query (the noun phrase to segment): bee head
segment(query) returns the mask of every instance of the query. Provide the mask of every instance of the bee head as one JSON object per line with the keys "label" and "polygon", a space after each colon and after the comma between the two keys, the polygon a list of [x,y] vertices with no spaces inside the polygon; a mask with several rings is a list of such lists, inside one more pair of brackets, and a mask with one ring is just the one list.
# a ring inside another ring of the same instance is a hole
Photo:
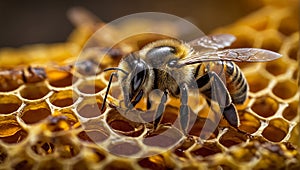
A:
{"label": "bee head", "polygon": [[145,85],[148,79],[149,73],[149,67],[144,60],[139,57],[137,57],[135,53],[131,53],[121,61],[119,67],[125,70],[130,74],[127,75],[119,76],[120,85],[122,86],[122,89],[124,97],[125,106],[129,108],[134,107],[141,99],[142,98],[145,91]]}

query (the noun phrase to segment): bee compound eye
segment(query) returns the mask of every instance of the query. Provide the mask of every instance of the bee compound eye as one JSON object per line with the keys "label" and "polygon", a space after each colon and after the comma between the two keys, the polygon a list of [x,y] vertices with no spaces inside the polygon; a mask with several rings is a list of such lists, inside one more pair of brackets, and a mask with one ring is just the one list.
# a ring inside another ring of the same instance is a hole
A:
{"label": "bee compound eye", "polygon": [[135,71],[135,73],[132,78],[131,83],[132,92],[136,92],[142,84],[144,81],[147,73],[146,73],[147,71],[143,63],[138,63],[136,66],[134,73]]}

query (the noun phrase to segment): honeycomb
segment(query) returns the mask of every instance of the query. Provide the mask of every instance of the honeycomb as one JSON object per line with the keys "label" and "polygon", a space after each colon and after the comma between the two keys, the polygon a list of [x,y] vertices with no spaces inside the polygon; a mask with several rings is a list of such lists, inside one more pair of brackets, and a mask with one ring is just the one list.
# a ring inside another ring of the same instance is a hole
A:
{"label": "honeycomb", "polygon": [[[249,99],[242,105],[237,106],[241,125],[239,129],[250,135],[244,134],[229,126],[225,120],[221,121],[217,129],[210,133],[199,133],[206,130],[203,122],[214,123],[207,117],[209,109],[201,99],[201,106],[189,133],[189,137],[183,136],[177,128],[178,106],[179,101],[175,99],[168,100],[160,127],[153,132],[150,125],[125,118],[115,105],[120,89],[115,79],[113,81],[108,103],[102,111],[101,108],[111,72],[95,72],[97,66],[90,60],[83,61],[77,65],[72,64],[73,59],[78,55],[81,48],[90,35],[95,31],[95,23],[87,26],[78,24],[69,41],[61,44],[28,46],[18,49],[1,49],[0,55],[0,169],[187,169],[300,169],[299,140],[299,114],[298,110],[299,102],[298,78],[299,54],[298,12],[296,1],[269,1],[265,0],[262,7],[231,25],[217,29],[212,33],[231,33],[237,37],[237,41],[232,44],[231,48],[244,47],[251,47],[267,49],[280,53],[283,57],[274,61],[263,63],[238,63],[245,75],[250,87]],[[116,66],[123,54],[116,49],[108,52],[109,57],[102,67]],[[139,115],[140,119],[147,120],[151,119],[151,109],[148,114]],[[127,113],[134,116],[138,115],[134,110]],[[138,105],[139,109],[144,109],[143,103]],[[97,23],[96,27],[100,27],[104,23]]]}

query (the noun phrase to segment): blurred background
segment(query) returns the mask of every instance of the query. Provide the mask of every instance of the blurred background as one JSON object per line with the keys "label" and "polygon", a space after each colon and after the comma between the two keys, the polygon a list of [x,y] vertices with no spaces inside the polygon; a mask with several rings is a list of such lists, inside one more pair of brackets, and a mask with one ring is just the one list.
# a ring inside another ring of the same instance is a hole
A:
{"label": "blurred background", "polygon": [[254,10],[260,6],[259,2],[256,4],[249,6],[249,0],[209,0],[191,0],[187,1],[179,0],[166,0],[162,1],[158,0],[132,0],[128,1],[120,0],[105,0],[101,1],[91,0],[76,0],[72,1],[46,0],[42,1],[34,0],[21,1],[15,0],[5,0],[0,2],[0,20],[1,24],[0,29],[0,47],[18,47],[27,44],[64,42],[72,31],[73,27],[66,14],[69,9],[76,6],[84,7],[106,22],[113,20],[126,15],[138,12],[164,12],[176,15],[190,20],[202,30],[207,33],[217,27],[230,24],[239,18]]}

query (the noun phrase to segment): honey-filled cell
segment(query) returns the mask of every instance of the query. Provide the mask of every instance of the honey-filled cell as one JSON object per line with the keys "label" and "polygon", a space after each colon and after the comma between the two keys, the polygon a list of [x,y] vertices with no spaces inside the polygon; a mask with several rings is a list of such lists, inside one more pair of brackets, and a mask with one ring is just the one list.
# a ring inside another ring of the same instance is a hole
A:
{"label": "honey-filled cell", "polygon": [[47,103],[43,102],[39,103],[32,103],[25,106],[23,110],[22,110],[20,114],[20,118],[28,125],[34,124],[39,122],[45,119],[49,116],[51,115],[51,111]]}
{"label": "honey-filled cell", "polygon": [[20,100],[17,96],[13,95],[0,95],[0,115],[3,114],[8,114],[14,112],[18,110],[22,103],[21,98]]}
{"label": "honey-filled cell", "polygon": [[297,93],[298,89],[298,87],[295,81],[291,80],[286,80],[284,81],[278,82],[272,90],[272,91],[275,95],[281,99],[288,99],[292,97]]}
{"label": "honey-filled cell", "polygon": [[279,107],[279,105],[276,101],[276,100],[268,96],[261,96],[263,97],[256,98],[256,99],[251,108],[255,113],[261,116],[266,118],[274,115],[277,111]]}
{"label": "honey-filled cell", "polygon": [[102,97],[100,96],[94,97],[87,97],[83,98],[80,103],[76,106],[76,110],[79,115],[80,116],[86,118],[93,118],[97,117],[101,115],[105,112],[106,108],[106,106],[103,107],[103,109],[102,110],[103,101]]}
{"label": "honey-filled cell", "polygon": [[263,75],[264,74],[258,73],[251,73],[246,75],[246,79],[249,85],[250,92],[256,93],[256,92],[266,89],[268,87],[270,80]]}
{"label": "honey-filled cell", "polygon": [[70,86],[78,80],[78,78],[72,74],[70,68],[68,67],[64,68],[50,68],[47,70],[47,74],[49,83],[51,86],[60,88],[61,87],[66,87]]}
{"label": "honey-filled cell", "polygon": [[31,100],[35,100],[40,99],[44,97],[46,95],[51,91],[46,85],[47,84],[41,83],[37,83],[39,84],[29,84],[24,87],[20,92],[21,96],[26,99]]}
{"label": "honey-filled cell", "polygon": [[[267,127],[263,130],[262,135],[264,137],[270,141],[275,142],[279,142],[283,140],[287,134],[288,133],[289,125],[287,122],[280,118],[276,118],[278,119],[272,119],[269,123]],[[277,135],[274,135],[275,134]]]}
{"label": "honey-filled cell", "polygon": [[82,82],[77,86],[79,87],[77,87],[80,92],[86,94],[94,94],[99,92],[105,88],[106,87],[105,83],[102,82],[102,80],[87,80]]}
{"label": "honey-filled cell", "polygon": [[59,91],[55,92],[49,97],[50,101],[50,103],[58,107],[67,107],[73,104],[77,101],[78,97],[78,96],[74,91],[70,90],[65,90],[67,91]]}

